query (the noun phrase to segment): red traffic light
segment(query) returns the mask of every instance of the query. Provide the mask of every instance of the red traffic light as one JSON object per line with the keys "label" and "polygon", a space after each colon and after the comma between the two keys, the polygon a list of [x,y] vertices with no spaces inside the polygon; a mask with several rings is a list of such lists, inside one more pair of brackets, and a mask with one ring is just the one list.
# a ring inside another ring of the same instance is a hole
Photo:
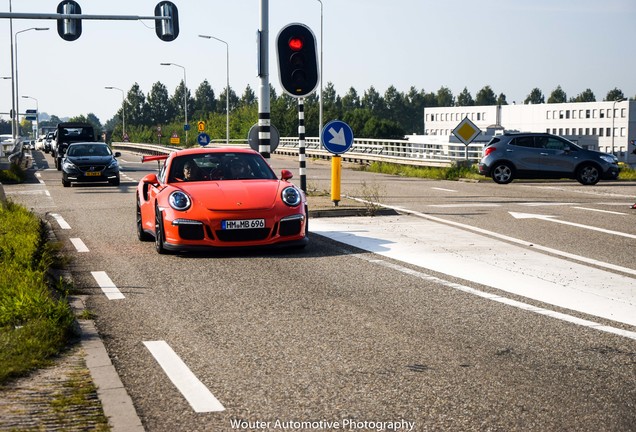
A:
{"label": "red traffic light", "polygon": [[298,37],[291,37],[289,40],[288,45],[291,50],[296,51],[300,51],[303,47],[303,42],[302,38]]}

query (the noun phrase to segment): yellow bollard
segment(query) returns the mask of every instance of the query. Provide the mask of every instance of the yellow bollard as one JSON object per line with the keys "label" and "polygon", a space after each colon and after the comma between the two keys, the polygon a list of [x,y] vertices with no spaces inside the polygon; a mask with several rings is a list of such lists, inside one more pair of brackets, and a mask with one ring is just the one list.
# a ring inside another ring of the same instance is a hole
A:
{"label": "yellow bollard", "polygon": [[331,172],[331,199],[336,207],[341,199],[341,157],[338,155],[332,155]]}

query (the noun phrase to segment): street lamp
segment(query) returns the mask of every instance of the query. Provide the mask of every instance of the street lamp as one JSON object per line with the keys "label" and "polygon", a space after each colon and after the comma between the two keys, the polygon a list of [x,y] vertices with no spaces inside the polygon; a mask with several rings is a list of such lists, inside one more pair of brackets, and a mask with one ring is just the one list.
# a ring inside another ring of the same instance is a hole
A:
{"label": "street lamp", "polygon": [[184,77],[183,76],[184,86],[184,103],[185,123],[185,127],[184,125],[185,133],[185,138],[186,144],[185,142],[186,146],[188,142],[188,128],[187,105],[187,92],[186,75],[186,71],[185,67],[174,63],[160,63],[160,65],[166,66],[170,66],[170,65],[179,67],[183,69],[183,73]]}
{"label": "street lamp", "polygon": [[229,44],[225,41],[213,36],[207,35],[199,35],[199,37],[207,39],[214,39],[225,44],[226,46],[226,144],[230,145],[229,144],[229,134],[230,136],[229,127],[229,93],[230,89],[229,78]]}
{"label": "street lamp", "polygon": [[37,135],[39,131],[39,104],[38,99],[34,98],[35,97],[25,96],[23,94],[22,98],[31,99],[35,101],[36,103],[36,132],[33,137],[34,141],[35,140],[37,139]]}
{"label": "street lamp", "polygon": [[125,122],[125,94],[124,90],[121,89],[113,86],[106,86],[105,89],[109,89],[116,90],[120,91],[122,94],[122,137],[125,142],[126,135]]}
{"label": "street lamp", "polygon": [[14,138],[16,138],[16,132],[19,131],[19,127],[17,125],[19,125],[19,101],[16,96],[19,94],[18,77],[18,40],[17,36],[21,33],[26,32],[32,30],[40,31],[44,31],[49,30],[49,28],[37,27],[33,27],[16,32],[14,37],[15,41],[14,43],[15,47],[14,55],[15,61],[15,91],[13,95],[15,102],[15,110],[14,115],[16,116],[16,127],[14,131]]}
{"label": "street lamp", "polygon": [[615,106],[617,102],[621,102],[625,100],[626,99],[622,97],[618,97],[613,101],[612,116],[612,148],[612,154],[614,154],[615,150],[614,144],[615,130]]}
{"label": "street lamp", "polygon": [[323,4],[321,0],[317,0],[320,4],[320,10],[321,14],[320,19],[320,83],[319,106],[319,128],[318,132],[319,136],[319,142],[322,143],[323,114]]}

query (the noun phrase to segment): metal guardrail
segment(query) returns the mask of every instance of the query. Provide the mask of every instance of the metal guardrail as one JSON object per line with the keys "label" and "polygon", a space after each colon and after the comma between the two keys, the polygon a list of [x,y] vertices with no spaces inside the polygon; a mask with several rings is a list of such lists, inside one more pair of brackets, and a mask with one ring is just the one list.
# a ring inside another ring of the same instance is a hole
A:
{"label": "metal guardrail", "polygon": [[[437,167],[448,167],[455,163],[465,161],[467,152],[469,162],[477,162],[481,157],[483,144],[472,144],[467,147],[462,144],[446,143],[442,144],[434,143],[424,144],[401,140],[359,139],[355,139],[351,149],[347,152],[341,155],[344,161],[359,163],[383,162],[407,165]],[[168,154],[179,149],[181,147],[139,143],[113,142],[113,147],[118,149],[127,150],[149,155]],[[305,154],[309,158],[319,158],[328,159],[333,155],[323,148],[318,137],[306,138]],[[278,146],[273,154],[298,155],[299,149],[298,138],[281,137]],[[249,146],[247,140],[231,140],[230,145],[245,147]],[[226,140],[212,140],[211,145],[224,145]]]}

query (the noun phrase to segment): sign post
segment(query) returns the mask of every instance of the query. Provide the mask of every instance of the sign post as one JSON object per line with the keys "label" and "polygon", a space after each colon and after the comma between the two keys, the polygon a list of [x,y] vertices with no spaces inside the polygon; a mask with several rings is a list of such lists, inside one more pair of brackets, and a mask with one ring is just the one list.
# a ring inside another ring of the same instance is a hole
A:
{"label": "sign post", "polygon": [[341,154],[346,152],[352,147],[354,139],[353,133],[351,127],[346,123],[339,120],[335,120],[326,124],[323,129],[321,135],[321,143],[326,150],[333,154],[331,168],[331,198],[334,206],[338,206],[338,204],[341,199]]}

